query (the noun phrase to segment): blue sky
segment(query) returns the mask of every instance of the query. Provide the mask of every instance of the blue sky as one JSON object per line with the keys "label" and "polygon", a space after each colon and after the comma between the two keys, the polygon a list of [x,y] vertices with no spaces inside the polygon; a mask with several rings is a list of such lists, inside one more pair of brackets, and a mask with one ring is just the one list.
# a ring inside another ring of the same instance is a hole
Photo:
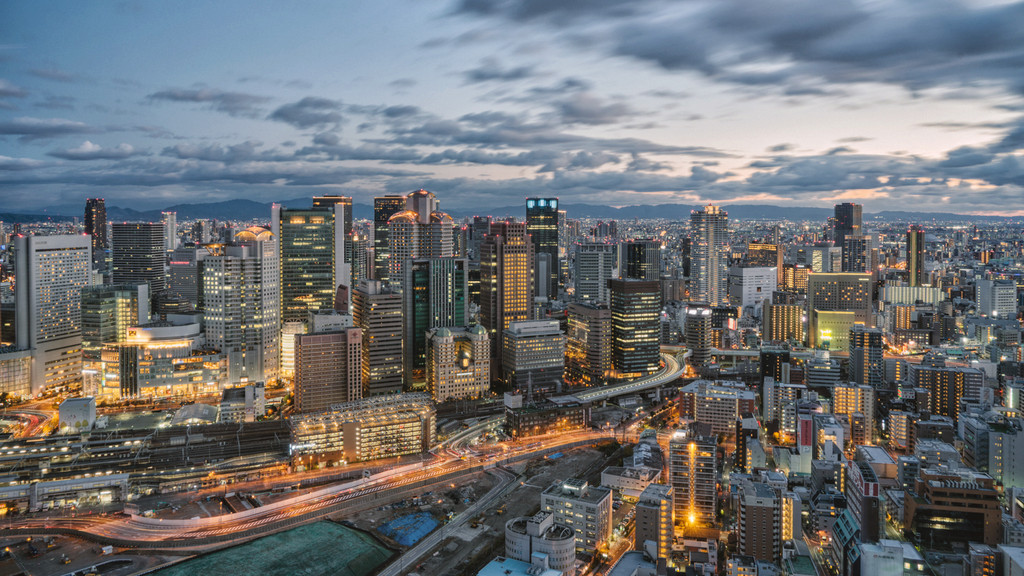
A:
{"label": "blue sky", "polygon": [[863,202],[869,212],[883,209],[1017,214],[1024,184],[1024,2],[921,0],[674,0],[465,0],[441,2],[394,0],[390,2],[6,2],[0,5],[0,197],[8,210],[82,204],[85,197],[103,196],[113,205],[150,209],[178,203],[244,198],[273,201],[340,192],[367,203],[374,195],[429,188],[448,206],[506,206],[528,195],[556,195],[565,203],[638,204],[703,202],[819,206],[850,200]]}

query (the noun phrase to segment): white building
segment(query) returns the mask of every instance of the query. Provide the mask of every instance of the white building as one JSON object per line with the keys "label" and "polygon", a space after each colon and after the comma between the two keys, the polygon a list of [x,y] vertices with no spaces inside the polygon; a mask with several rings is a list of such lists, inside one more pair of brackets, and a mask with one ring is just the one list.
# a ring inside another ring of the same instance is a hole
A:
{"label": "white building", "polygon": [[599,547],[611,537],[612,525],[612,493],[610,489],[590,486],[585,480],[570,479],[563,482],[557,482],[543,491],[541,498],[541,510],[552,514],[556,523],[566,525],[575,530],[576,547],[586,550],[593,550]]}
{"label": "white building", "polygon": [[503,380],[508,388],[524,390],[530,385],[537,389],[544,388],[554,389],[558,387],[564,374],[566,339],[557,320],[512,321],[503,332],[502,373]]}
{"label": "white building", "polygon": [[601,477],[601,485],[619,492],[625,498],[636,500],[646,488],[660,476],[660,471],[647,468],[630,468],[614,466],[604,468]]}
{"label": "white building", "polygon": [[541,511],[531,517],[520,517],[509,520],[505,527],[505,555],[509,558],[526,562],[539,555],[543,555],[549,568],[565,572],[572,571],[576,558],[575,530],[567,525],[556,523],[553,514]]}
{"label": "white building", "polygon": [[977,280],[976,285],[976,299],[979,314],[991,317],[1016,319],[1017,303],[1017,293],[1015,281],[1010,280]]}
{"label": "white building", "polygon": [[46,389],[61,389],[80,383],[82,376],[82,347],[81,290],[89,284],[91,267],[91,237],[87,235],[19,236],[14,237],[15,262],[16,348],[32,351],[31,393],[37,394]]}
{"label": "white building", "polygon": [[277,243],[270,231],[252,226],[236,235],[237,245],[211,248],[211,253],[204,259],[203,284],[205,307],[204,317],[207,343],[224,354],[228,363],[228,382],[274,382],[278,378],[280,362],[280,269]]}
{"label": "white building", "polygon": [[760,317],[763,303],[770,300],[773,292],[778,286],[778,273],[776,267],[745,267],[733,266],[729,271],[729,298],[730,304],[738,306],[744,309],[749,309],[755,317]]}
{"label": "white building", "polygon": [[92,429],[96,421],[96,400],[92,396],[82,398],[67,398],[60,405],[58,409],[59,426],[60,432],[64,434],[85,432]]}
{"label": "white building", "polygon": [[610,300],[608,280],[616,277],[616,259],[617,253],[615,244],[597,243],[583,243],[576,245],[574,264],[575,299],[579,302],[602,303],[608,304]]}

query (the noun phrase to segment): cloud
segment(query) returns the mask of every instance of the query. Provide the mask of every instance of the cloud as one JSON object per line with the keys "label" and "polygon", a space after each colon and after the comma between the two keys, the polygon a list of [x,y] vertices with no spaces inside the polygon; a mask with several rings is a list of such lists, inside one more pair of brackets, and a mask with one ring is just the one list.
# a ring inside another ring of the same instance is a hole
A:
{"label": "cloud", "polygon": [[22,98],[28,95],[28,91],[11,83],[5,79],[0,79],[0,97],[9,97]]}
{"label": "cloud", "polygon": [[0,135],[17,135],[24,142],[61,136],[94,132],[96,129],[84,123],[65,119],[55,118],[43,119],[31,117],[19,117],[8,121],[0,122]]}
{"label": "cloud", "polygon": [[28,73],[39,78],[61,82],[69,83],[76,82],[80,78],[65,71],[53,68],[47,69],[32,69],[28,71]]}
{"label": "cloud", "polygon": [[230,92],[206,88],[197,88],[193,89],[169,89],[149,94],[146,99],[179,102],[186,102],[207,104],[209,109],[225,113],[237,117],[256,117],[260,110],[259,105],[269,102],[270,98],[241,92]]}
{"label": "cloud", "polygon": [[297,102],[286,104],[278,108],[267,117],[269,119],[287,123],[297,128],[305,129],[310,128],[321,128],[329,124],[338,125],[342,119],[341,112],[342,102],[318,97],[306,97]]}
{"label": "cloud", "polygon": [[467,83],[479,83],[493,81],[509,82],[525,79],[535,75],[533,67],[529,66],[522,66],[511,68],[503,68],[495,59],[486,59],[478,67],[465,71],[463,74]]}
{"label": "cloud", "polygon": [[39,161],[26,158],[14,158],[0,155],[0,171],[19,171],[32,169],[43,165],[43,163]]}
{"label": "cloud", "polygon": [[134,156],[145,155],[145,152],[136,150],[132,145],[122,143],[112,148],[105,148],[90,141],[86,141],[79,146],[75,148],[53,150],[47,153],[50,156],[67,160],[85,161],[92,160],[120,160]]}
{"label": "cloud", "polygon": [[35,108],[52,109],[74,110],[75,106],[74,107],[75,98],[70,96],[61,96],[49,95],[44,101],[37,102],[33,105]]}
{"label": "cloud", "polygon": [[161,153],[162,156],[186,160],[196,160],[234,164],[259,160],[264,161],[279,161],[284,157],[257,152],[262,143],[255,141],[247,141],[242,143],[225,147],[217,144],[202,146],[191,144],[180,144],[164,148]]}
{"label": "cloud", "polygon": [[606,104],[599,98],[587,93],[581,93],[559,102],[555,106],[563,122],[570,124],[584,124],[595,125],[615,123],[634,115],[634,111],[626,104],[618,102]]}

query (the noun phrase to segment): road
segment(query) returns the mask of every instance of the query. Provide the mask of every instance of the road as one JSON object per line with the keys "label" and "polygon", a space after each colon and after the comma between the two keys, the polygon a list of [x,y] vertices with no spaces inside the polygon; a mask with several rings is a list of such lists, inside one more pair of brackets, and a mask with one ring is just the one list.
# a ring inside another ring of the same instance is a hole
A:
{"label": "road", "polygon": [[514,487],[517,475],[502,468],[497,467],[487,471],[497,477],[499,481],[489,492],[447,524],[432,533],[412,548],[402,554],[386,568],[380,572],[377,576],[398,576],[408,567],[415,564],[420,558],[428,553],[471,519],[477,516],[490,507],[507,492],[510,487]]}

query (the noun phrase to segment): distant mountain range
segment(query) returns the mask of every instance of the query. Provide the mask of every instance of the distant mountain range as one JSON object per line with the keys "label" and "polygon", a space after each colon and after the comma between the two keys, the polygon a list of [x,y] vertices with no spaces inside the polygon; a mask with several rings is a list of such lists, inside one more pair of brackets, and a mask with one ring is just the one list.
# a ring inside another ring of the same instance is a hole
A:
{"label": "distant mountain range", "polygon": [[[162,211],[176,211],[178,221],[200,219],[269,221],[271,204],[241,199],[213,203],[172,205],[159,210],[142,211],[114,206],[107,206],[108,221],[160,221]],[[569,218],[592,218],[621,220],[667,218],[682,220],[688,218],[691,211],[703,207],[698,205],[675,204],[641,205],[618,207],[584,204],[563,204]],[[834,214],[832,209],[811,207],[784,207],[768,205],[726,205],[726,209],[732,218],[743,220],[760,220],[823,221]],[[972,216],[944,213],[893,211],[883,211],[876,213],[866,213],[864,218],[892,221],[941,222],[972,220],[977,221],[1004,221],[1012,218],[997,216]],[[83,216],[85,206],[71,205],[57,205],[41,211],[0,213],[0,221],[11,223],[47,220],[64,221]],[[521,205],[482,209],[463,209],[442,204],[443,208],[457,219],[479,215],[488,215],[498,218],[508,216],[525,217],[525,207]],[[364,204],[354,204],[353,209],[355,219],[373,219],[373,206]],[[286,206],[298,208],[311,206],[311,199],[303,198],[280,202]]]}

